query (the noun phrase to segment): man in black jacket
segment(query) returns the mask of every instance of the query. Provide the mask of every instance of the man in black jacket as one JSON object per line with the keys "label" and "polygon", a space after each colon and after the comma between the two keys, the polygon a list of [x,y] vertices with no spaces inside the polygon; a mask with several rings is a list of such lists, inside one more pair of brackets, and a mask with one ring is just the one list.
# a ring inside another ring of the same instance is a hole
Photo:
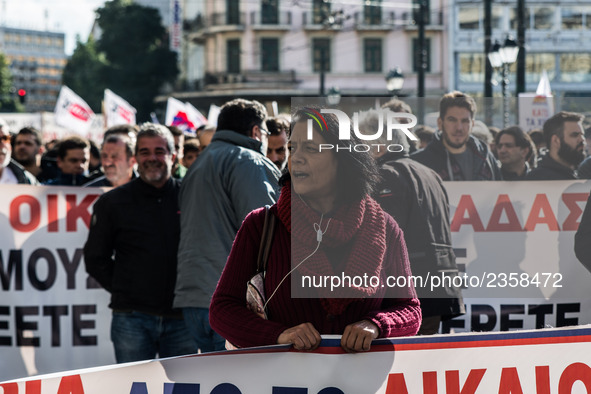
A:
{"label": "man in black jacket", "polygon": [[95,204],[88,239],[84,247],[86,270],[93,277],[112,295],[110,306],[113,311],[111,334],[117,362],[127,362],[153,358],[158,354],[161,358],[198,352],[197,347],[184,322],[181,311],[172,307],[176,277],[177,254],[180,230],[178,198],[180,183],[170,176],[175,154],[173,138],[169,130],[162,126],[148,123],[143,125],[138,133],[135,151],[140,177],[102,195]]}
{"label": "man in black jacket", "polygon": [[524,180],[530,171],[530,167],[529,163],[535,163],[536,159],[536,151],[534,143],[528,135],[519,126],[512,126],[502,130],[495,136],[495,144],[498,157],[501,164],[501,169],[503,180],[511,181]]}
{"label": "man in black jacket", "polygon": [[412,154],[411,158],[434,170],[444,180],[460,181],[465,180],[501,180],[501,174],[497,161],[487,145],[471,135],[476,111],[476,105],[473,98],[458,91],[453,91],[443,96],[440,102],[440,112],[437,120],[439,132],[434,136],[432,141],[423,149]]}
{"label": "man in black jacket", "polygon": [[576,171],[577,166],[582,162],[585,157],[585,153],[586,141],[584,135],[584,130],[582,124],[584,116],[580,114],[571,112],[561,111],[545,121],[543,128],[544,139],[548,148],[548,152],[538,164],[537,168],[531,171],[528,175],[526,179],[531,180],[565,180],[578,178]]}
{"label": "man in black jacket", "polygon": [[81,186],[89,181],[88,172],[90,156],[90,143],[84,138],[73,135],[60,140],[57,146],[57,165],[59,169],[57,177],[49,180],[44,184],[58,186]]}
{"label": "man in black jacket", "polygon": [[[408,152],[409,144],[403,132],[399,130],[393,130],[392,141],[379,140],[375,142],[389,146],[391,150],[372,151],[380,170],[381,182],[376,189],[375,197],[385,211],[392,215],[402,229],[407,247],[413,275],[421,276],[425,281],[428,276],[447,276],[451,278],[446,284],[451,284],[458,271],[451,243],[451,238],[448,197],[440,177],[429,168],[409,158]],[[418,335],[437,334],[440,322],[465,313],[465,309],[460,287],[442,286],[431,289],[428,282],[417,286],[416,290],[421,302],[423,319]],[[360,130],[366,134],[370,134],[378,128],[379,111],[371,110],[360,115]]]}

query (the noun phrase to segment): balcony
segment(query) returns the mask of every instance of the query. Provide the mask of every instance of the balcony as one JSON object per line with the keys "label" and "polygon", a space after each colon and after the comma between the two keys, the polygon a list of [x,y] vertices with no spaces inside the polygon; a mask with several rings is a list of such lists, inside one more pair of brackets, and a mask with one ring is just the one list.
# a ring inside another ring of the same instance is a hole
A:
{"label": "balcony", "polygon": [[[444,31],[444,15],[442,11],[430,11],[426,16],[425,25],[425,29],[429,31]],[[402,14],[402,20],[406,22],[404,23],[406,30],[414,31],[418,29],[418,12],[406,12]]]}
{"label": "balcony", "polygon": [[272,72],[268,72],[256,70],[244,70],[238,74],[229,74],[224,72],[206,73],[205,77],[203,81],[205,90],[218,90],[257,89],[264,90],[275,89],[294,89],[299,82],[296,78],[296,74],[295,70],[291,70]]}
{"label": "balcony", "polygon": [[335,18],[332,22],[329,18],[324,17],[318,13],[308,12],[302,12],[302,20],[303,26],[305,30],[318,31],[334,31],[338,30],[342,27],[342,23],[346,19],[342,18],[337,21]]}
{"label": "balcony", "polygon": [[195,42],[201,42],[209,35],[217,33],[244,31],[246,23],[246,13],[213,13],[203,17],[200,13],[196,18],[183,21],[183,29],[187,34],[189,39]]}
{"label": "balcony", "polygon": [[290,11],[285,12],[281,12],[273,14],[266,13],[258,11],[250,13],[250,24],[254,30],[271,31],[286,31],[290,30],[292,23],[292,15]]}
{"label": "balcony", "polygon": [[[355,29],[359,31],[389,31],[393,29],[397,26],[396,15],[394,12],[384,13],[374,13],[356,12],[353,17],[354,17],[354,21]],[[403,21],[398,21],[399,26]]]}

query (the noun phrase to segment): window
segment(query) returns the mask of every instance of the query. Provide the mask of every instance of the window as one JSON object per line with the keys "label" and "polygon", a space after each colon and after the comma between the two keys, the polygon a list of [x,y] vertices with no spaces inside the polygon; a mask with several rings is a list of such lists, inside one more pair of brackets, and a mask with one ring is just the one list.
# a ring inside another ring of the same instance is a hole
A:
{"label": "window", "polygon": [[327,19],[330,15],[331,11],[331,3],[323,0],[313,0],[312,9],[312,24],[323,24]]}
{"label": "window", "polygon": [[365,72],[382,72],[382,40],[378,38],[365,38],[364,41],[364,68]]}
{"label": "window", "polygon": [[574,8],[576,7],[562,7],[561,12],[562,29],[567,30],[581,30],[583,26],[583,13],[580,7]]}
{"label": "window", "polygon": [[[419,43],[418,38],[413,38],[412,44],[413,46],[413,71],[418,72],[420,68],[421,62]],[[425,55],[425,72],[430,72],[431,70],[430,64],[431,64],[430,58],[431,52],[430,48],[431,46],[431,42],[430,38],[425,38],[425,49],[424,47]]]}
{"label": "window", "polygon": [[330,56],[330,39],[326,38],[315,38],[312,40],[313,54],[313,72],[330,71],[331,67]]}
{"label": "window", "polygon": [[548,30],[552,29],[553,25],[553,20],[555,11],[555,7],[532,7],[533,15],[533,28],[539,30]]}
{"label": "window", "polygon": [[480,16],[479,13],[479,8],[475,6],[461,5],[458,14],[459,28],[465,30],[475,30],[479,29]]}
{"label": "window", "polygon": [[230,73],[236,74],[240,73],[240,39],[228,39],[227,42],[227,72]]}
{"label": "window", "polygon": [[591,7],[581,7],[585,17],[585,25],[586,29],[591,29]]}
{"label": "window", "polygon": [[[413,20],[417,22],[418,23],[420,16],[420,10],[421,0],[414,0],[412,1],[413,7]],[[430,0],[423,0],[421,1],[425,1],[425,5],[426,11],[424,16],[424,20],[425,24],[429,24],[431,23],[430,12]]]}
{"label": "window", "polygon": [[585,53],[564,53],[559,55],[560,80],[564,82],[574,82],[578,83],[583,82],[591,82],[591,54]]}
{"label": "window", "polygon": [[548,53],[529,53],[529,51],[526,55],[526,81],[530,83],[538,83],[541,77],[543,71],[546,70],[551,81],[554,77],[556,72],[555,59],[555,55]]}
{"label": "window", "polygon": [[276,38],[261,38],[261,71],[279,71],[279,40]]}
{"label": "window", "polygon": [[239,0],[226,0],[226,23],[229,25],[239,25],[240,23]]}
{"label": "window", "polygon": [[475,83],[475,82],[482,83],[484,82],[484,55],[481,53],[458,53],[459,67],[459,73],[458,77],[460,82]]}
{"label": "window", "polygon": [[279,24],[278,4],[278,0],[262,0],[262,6],[261,10],[262,24]]}
{"label": "window", "polygon": [[381,0],[372,0],[374,1],[364,3],[364,13],[363,11],[364,19],[364,25],[378,25],[382,23],[382,11]]}
{"label": "window", "polygon": [[[509,20],[510,28],[513,30],[517,30],[518,26],[517,8],[513,7],[509,7]],[[525,7],[524,12],[524,21],[525,27],[526,29],[530,29],[530,9],[527,7]]]}
{"label": "window", "polygon": [[502,30],[503,28],[502,22],[503,18],[503,7],[497,6],[493,6],[492,9],[491,21],[491,25],[492,29],[497,29]]}

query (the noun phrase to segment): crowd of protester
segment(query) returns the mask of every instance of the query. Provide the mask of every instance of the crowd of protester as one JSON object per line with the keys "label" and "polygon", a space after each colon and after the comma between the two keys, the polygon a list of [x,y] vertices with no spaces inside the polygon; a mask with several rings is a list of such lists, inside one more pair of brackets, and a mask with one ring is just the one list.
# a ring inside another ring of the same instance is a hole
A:
{"label": "crowd of protester", "polygon": [[[591,179],[591,125],[585,128],[584,115],[576,113],[561,111],[546,121],[543,128],[526,131],[515,125],[500,129],[476,119],[476,104],[470,97],[459,92],[447,94],[459,101],[467,99],[464,107],[456,107],[470,122],[456,123],[455,114],[450,116],[453,120],[438,117],[437,131],[428,125],[417,125],[411,130],[418,140],[409,140],[409,151],[413,159],[431,167],[445,180],[536,180]],[[8,171],[2,173],[0,183],[20,183],[41,185],[104,186],[119,186],[122,181],[118,176],[128,181],[138,175],[132,172],[135,162],[128,163],[124,166],[107,151],[116,150],[115,136],[109,142],[106,138],[116,133],[120,135],[121,143],[126,144],[126,161],[133,161],[134,134],[138,133],[138,127],[129,125],[116,126],[106,131],[100,147],[93,141],[74,135],[58,140],[44,141],[41,132],[33,127],[25,127],[19,130],[10,130],[0,115],[0,136],[3,146],[0,153],[3,157],[0,170],[7,167]],[[200,127],[196,135],[186,134],[175,126],[168,126],[175,140],[176,158],[172,176],[181,180],[192,163],[210,142],[216,129],[214,125],[208,124]],[[270,133],[267,155],[282,171],[287,163],[287,136],[290,118],[289,113],[267,118],[266,127]],[[399,99],[394,99],[382,106],[396,113],[412,113],[410,106]],[[475,168],[471,174],[465,164],[473,159],[475,164],[480,156],[483,160],[484,168]],[[125,177],[118,172],[128,173]],[[113,174],[107,177],[106,171]],[[475,158],[470,152],[477,153]]]}
{"label": "crowd of protester", "polygon": [[[118,362],[225,349],[225,340],[239,346],[291,343],[298,349],[315,349],[322,334],[343,334],[342,347],[351,352],[368,350],[371,340],[378,337],[437,333],[441,321],[465,313],[460,289],[451,287],[436,295],[411,290],[395,299],[379,293],[372,302],[324,298],[302,301],[290,301],[289,262],[291,250],[310,266],[329,271],[342,261],[358,270],[354,257],[366,254],[363,267],[384,274],[411,272],[423,275],[457,271],[449,226],[449,201],[442,181],[591,179],[591,159],[587,151],[586,137],[591,138],[591,128],[584,130],[582,114],[562,111],[548,119],[541,130],[525,131],[517,126],[499,129],[476,120],[477,108],[473,97],[454,90],[441,98],[436,130],[423,124],[411,129],[417,138],[412,140],[400,130],[393,132],[393,141],[403,148],[395,154],[375,151],[349,155],[315,155],[307,144],[340,143],[332,114],[326,114],[328,133],[317,127],[316,118],[305,111],[269,117],[263,104],[238,98],[223,105],[216,125],[203,125],[191,136],[176,127],[147,123],[140,126],[122,125],[107,129],[99,146],[77,135],[44,143],[41,132],[32,127],[12,130],[0,119],[0,183],[61,186],[112,187],[94,205],[89,235],[84,249],[86,269],[111,295],[112,337]],[[269,278],[265,283],[266,291],[276,297],[262,308],[270,315],[266,320],[248,310],[245,302],[246,280],[256,273],[256,263],[267,205],[278,222],[271,248]],[[380,109],[360,113],[360,128],[371,134],[382,111],[412,114],[411,106],[394,98]],[[361,215],[351,236],[342,239],[348,215]],[[305,125],[314,124],[314,138],[304,134]],[[314,228],[311,241],[298,226]],[[298,206],[297,215],[292,218],[292,206]],[[367,241],[381,239],[368,248]]]}

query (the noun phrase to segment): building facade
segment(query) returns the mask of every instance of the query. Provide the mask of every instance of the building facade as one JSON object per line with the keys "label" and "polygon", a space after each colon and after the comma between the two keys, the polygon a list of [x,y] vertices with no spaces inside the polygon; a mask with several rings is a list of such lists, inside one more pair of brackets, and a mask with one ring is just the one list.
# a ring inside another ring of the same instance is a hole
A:
{"label": "building facade", "polygon": [[[203,0],[196,2],[185,2],[183,16],[185,63],[182,67],[185,85],[172,94],[176,97],[191,101],[199,108],[208,107],[208,101],[219,103],[233,97],[253,98],[263,101],[273,100],[288,105],[291,96],[322,96],[332,87],[338,87],[343,96],[388,96],[385,77],[389,70],[399,66],[405,78],[402,94],[416,97],[418,58],[416,11],[419,3],[408,0],[395,3],[383,0],[326,1],[320,0],[303,1],[283,0]],[[430,1],[426,27],[426,95],[440,95],[447,87],[448,66],[444,22],[448,17],[442,1]]]}
{"label": "building facade", "polygon": [[[548,73],[552,90],[558,98],[579,97],[591,95],[591,1],[547,1],[541,0],[536,2],[525,2],[526,50],[526,92],[534,92],[544,70]],[[450,23],[450,38],[449,57],[457,67],[451,68],[449,78],[452,87],[481,96],[483,92],[485,59],[484,54],[484,6],[482,1],[467,1],[461,0],[454,3]],[[508,34],[516,38],[517,19],[516,1],[495,1],[492,6],[492,40],[503,41]],[[516,64],[510,68],[508,89],[514,96],[516,76]],[[500,86],[496,86],[494,95],[500,95]]]}
{"label": "building facade", "polygon": [[65,33],[13,28],[0,26],[0,52],[4,53],[9,62],[9,66],[13,79],[14,94],[23,89],[26,93],[26,98],[24,103],[26,112],[53,111],[60,89],[63,70],[67,61],[64,41]]}

